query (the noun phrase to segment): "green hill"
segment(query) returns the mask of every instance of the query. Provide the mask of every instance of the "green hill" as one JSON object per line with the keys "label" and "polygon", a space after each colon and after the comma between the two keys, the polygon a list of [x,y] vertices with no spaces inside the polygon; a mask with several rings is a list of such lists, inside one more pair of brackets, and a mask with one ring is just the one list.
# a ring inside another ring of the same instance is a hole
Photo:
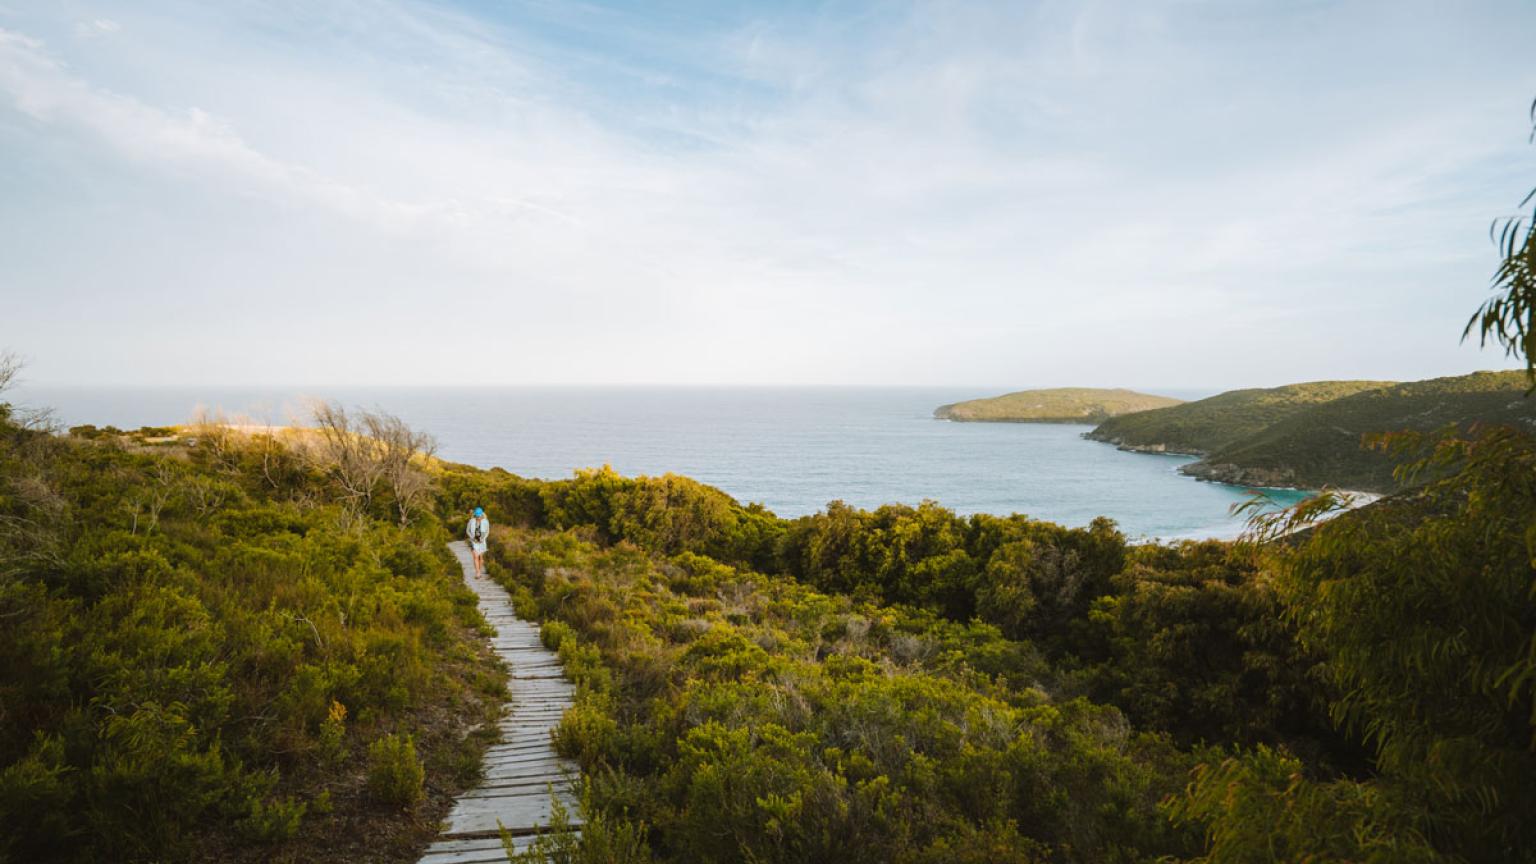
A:
{"label": "green hill", "polygon": [[1205,399],[1107,419],[1085,437],[1114,444],[1124,449],[1206,455],[1257,433],[1279,421],[1316,405],[1394,383],[1378,381],[1317,381],[1283,386],[1229,391]]}
{"label": "green hill", "polygon": [[1094,423],[1122,415],[1179,405],[1180,400],[1122,389],[1076,388],[1054,388],[1020,391],[996,397],[971,400],[941,406],[934,411],[935,418],[969,422]]}
{"label": "green hill", "polygon": [[1217,449],[1201,461],[1180,469],[1201,478],[1248,485],[1314,487],[1326,485],[1386,493],[1399,487],[1391,476],[1396,460],[1383,453],[1361,447],[1362,436],[1370,433],[1400,431],[1432,432],[1454,424],[1464,428],[1474,423],[1507,424],[1536,429],[1536,397],[1525,398],[1528,381],[1522,371],[1488,372],[1379,387],[1299,410],[1259,431]]}

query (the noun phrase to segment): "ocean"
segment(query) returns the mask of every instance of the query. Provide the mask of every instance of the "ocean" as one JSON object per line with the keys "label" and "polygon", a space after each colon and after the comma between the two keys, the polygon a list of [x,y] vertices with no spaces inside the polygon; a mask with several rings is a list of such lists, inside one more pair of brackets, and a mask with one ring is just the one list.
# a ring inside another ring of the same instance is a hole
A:
{"label": "ocean", "polygon": [[[862,507],[933,500],[960,513],[1020,514],[1078,527],[1101,515],[1113,519],[1129,537],[1166,539],[1235,536],[1244,526],[1228,511],[1250,495],[1246,489],[1192,480],[1175,471],[1188,457],[1124,452],[1080,437],[1091,427],[1075,425],[960,423],[935,420],[931,411],[940,404],[994,394],[987,388],[776,388],[524,387],[520,388],[338,388],[282,389],[194,388],[20,388],[7,397],[17,405],[52,408],[60,425],[96,424],[131,428],[187,422],[200,407],[268,423],[285,424],[302,415],[305,400],[318,397],[391,413],[436,436],[442,458],[483,467],[498,466],[525,477],[562,478],[581,467],[609,465],[625,475],[678,473],[717,487],[744,502],[759,502],[783,517],[816,513],[834,499]],[[1272,491],[1281,505],[1302,499],[1302,492]],[[1209,394],[1173,391],[1169,394],[1189,398]]]}

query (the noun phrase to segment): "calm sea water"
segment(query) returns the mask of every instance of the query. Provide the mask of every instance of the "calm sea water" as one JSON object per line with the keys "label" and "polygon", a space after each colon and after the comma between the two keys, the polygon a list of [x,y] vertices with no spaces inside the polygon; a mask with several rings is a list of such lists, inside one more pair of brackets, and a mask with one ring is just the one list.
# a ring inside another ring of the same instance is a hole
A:
{"label": "calm sea water", "polygon": [[[31,407],[51,407],[64,425],[89,423],[130,428],[186,422],[200,406],[247,416],[259,422],[284,423],[301,414],[306,396],[392,412],[438,438],[440,455],[451,460],[542,478],[561,478],[580,467],[610,464],[624,475],[682,473],[789,517],[811,513],[838,499],[863,507],[931,499],[962,513],[1021,513],[1071,526],[1082,526],[1098,515],[1110,516],[1129,535],[1161,538],[1234,536],[1242,527],[1228,509],[1248,496],[1245,489],[1195,481],[1175,472],[1188,457],[1128,453],[1080,437],[1090,426],[956,423],[932,419],[935,406],[988,393],[971,388],[590,388],[257,390],[215,389],[69,389],[18,390],[11,401]],[[1283,504],[1299,500],[1299,493],[1276,493]],[[1207,394],[1169,392],[1187,398]]]}

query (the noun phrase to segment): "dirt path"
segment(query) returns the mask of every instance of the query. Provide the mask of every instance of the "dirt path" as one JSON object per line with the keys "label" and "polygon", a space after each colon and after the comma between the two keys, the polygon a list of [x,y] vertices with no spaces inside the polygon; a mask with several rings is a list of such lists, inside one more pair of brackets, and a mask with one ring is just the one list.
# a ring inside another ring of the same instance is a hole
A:
{"label": "dirt path", "polygon": [[579,821],[569,783],[579,771],[575,763],[557,756],[550,742],[550,732],[573,701],[574,687],[564,678],[556,655],[541,645],[538,626],[516,617],[507,591],[488,579],[475,580],[468,546],[461,541],[448,544],[462,565],[465,580],[478,595],[480,612],[496,630],[491,645],[508,667],[510,698],[500,722],[501,741],[487,750],[481,784],[458,797],[439,836],[420,860],[420,864],[477,864],[506,860],[499,838],[498,821],[525,846],[538,827],[547,823],[550,813],[550,785],[556,789],[575,822]]}

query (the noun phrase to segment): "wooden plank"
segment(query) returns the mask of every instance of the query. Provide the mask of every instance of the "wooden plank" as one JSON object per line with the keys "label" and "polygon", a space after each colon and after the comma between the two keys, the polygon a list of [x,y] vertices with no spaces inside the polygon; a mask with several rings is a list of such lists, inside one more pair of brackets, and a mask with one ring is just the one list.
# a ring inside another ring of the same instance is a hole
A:
{"label": "wooden plank", "polygon": [[493,769],[500,769],[517,767],[528,768],[539,768],[556,773],[574,767],[569,761],[547,753],[524,753],[490,757],[485,760],[485,767],[488,772]]}
{"label": "wooden plank", "polygon": [[530,783],[513,786],[484,787],[461,797],[459,801],[480,800],[542,799],[546,801],[558,799],[567,808],[571,807],[575,800],[569,783]]}
{"label": "wooden plank", "polygon": [[[527,834],[548,823],[552,814],[552,803],[547,795],[512,798],[480,799],[460,799],[454,806],[443,834],[448,837],[498,836],[500,827],[505,827],[509,832]],[[573,824],[579,823],[579,817],[573,813],[570,817]]]}
{"label": "wooden plank", "polygon": [[[440,841],[432,844],[420,860],[421,864],[489,864],[493,862],[506,863],[507,857],[500,838],[483,838]],[[518,851],[525,850],[534,843],[534,835],[525,835],[512,838],[513,848]]]}
{"label": "wooden plank", "polygon": [[512,762],[544,761],[553,763],[568,761],[558,756],[552,749],[547,748],[532,750],[501,751],[494,754],[487,754],[484,761],[486,766],[502,765]]}
{"label": "wooden plank", "polygon": [[489,766],[485,769],[482,782],[487,784],[496,783],[505,783],[515,780],[525,780],[531,778],[547,778],[552,782],[556,782],[567,776],[576,776],[579,768],[574,763],[510,763],[505,765]]}
{"label": "wooden plank", "polygon": [[555,773],[578,770],[578,765],[574,760],[556,755],[553,751],[542,753],[527,753],[507,754],[487,758],[484,763],[484,768],[487,775],[497,771],[516,770],[527,770],[539,768]]}
{"label": "wooden plank", "polygon": [[502,743],[516,740],[520,738],[545,742],[549,742],[551,733],[559,724],[532,724],[524,722],[523,718],[512,717],[500,721],[498,727],[502,733]]}
{"label": "wooden plank", "polygon": [[557,710],[548,712],[542,711],[538,712],[530,711],[526,713],[518,712],[504,716],[498,723],[498,727],[506,732],[517,731],[549,731],[558,726],[564,713],[571,706],[563,706]]}
{"label": "wooden plank", "polygon": [[579,765],[566,761],[544,761],[542,762],[509,762],[486,766],[483,773],[482,784],[504,784],[538,777],[558,778],[579,776]]}
{"label": "wooden plank", "polygon": [[502,790],[534,790],[546,794],[551,787],[562,794],[573,792],[575,788],[575,776],[551,777],[547,775],[530,776],[521,777],[509,777],[483,783],[475,789],[465,793],[463,797],[493,797],[506,793]]}
{"label": "wooden plank", "polygon": [[525,848],[551,815],[551,788],[568,809],[572,824],[580,824],[571,785],[579,776],[579,765],[555,753],[549,736],[574,701],[575,687],[565,679],[558,657],[543,646],[537,625],[517,618],[508,593],[494,582],[474,579],[466,544],[457,541],[449,547],[461,563],[465,580],[478,597],[481,615],[495,630],[489,645],[507,669],[510,696],[498,725],[502,738],[485,752],[482,781],[457,799],[438,839],[424,851],[419,864],[489,864],[506,860],[499,838],[498,822],[517,838],[516,848]]}

